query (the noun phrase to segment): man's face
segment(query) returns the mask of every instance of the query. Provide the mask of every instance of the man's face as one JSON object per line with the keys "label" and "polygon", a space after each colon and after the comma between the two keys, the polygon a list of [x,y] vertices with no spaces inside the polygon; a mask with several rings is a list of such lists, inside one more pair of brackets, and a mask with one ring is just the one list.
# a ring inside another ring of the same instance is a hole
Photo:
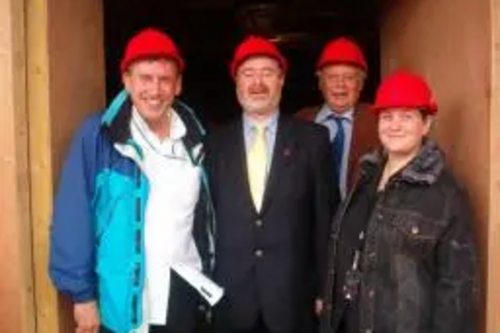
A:
{"label": "man's face", "polygon": [[347,111],[354,107],[358,101],[360,93],[363,87],[365,75],[361,70],[354,66],[343,64],[333,64],[323,67],[318,73],[319,87],[322,92],[325,101],[331,109],[337,112],[342,113]]}
{"label": "man's face", "polygon": [[242,63],[237,70],[235,79],[236,83],[236,91],[238,99],[244,111],[251,115],[255,115],[266,116],[277,110],[280,102],[282,89],[284,82],[284,75],[277,61],[271,58],[258,56],[250,58]]}
{"label": "man's face", "polygon": [[152,127],[165,121],[165,114],[171,106],[175,98],[181,91],[182,77],[175,62],[167,59],[157,59],[153,60],[140,60],[134,63],[129,67],[128,71],[123,74],[122,78],[125,88],[128,92],[134,105],[143,119]]}
{"label": "man's face", "polygon": [[412,108],[391,108],[382,111],[379,115],[378,124],[378,131],[380,140],[389,155],[395,156],[406,157],[416,154],[420,149],[423,137],[429,133],[432,119],[428,116],[424,118],[419,110]]}

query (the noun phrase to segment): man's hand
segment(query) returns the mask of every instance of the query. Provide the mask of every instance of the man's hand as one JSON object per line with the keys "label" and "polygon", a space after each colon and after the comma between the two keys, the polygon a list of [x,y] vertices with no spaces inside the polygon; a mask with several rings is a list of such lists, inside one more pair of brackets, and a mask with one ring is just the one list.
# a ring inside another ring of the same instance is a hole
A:
{"label": "man's hand", "polygon": [[319,316],[322,314],[323,310],[324,304],[322,299],[317,298],[315,301],[315,313],[318,317]]}
{"label": "man's hand", "polygon": [[83,303],[74,303],[74,317],[77,325],[76,329],[76,333],[99,333],[100,321],[96,301],[90,301]]}

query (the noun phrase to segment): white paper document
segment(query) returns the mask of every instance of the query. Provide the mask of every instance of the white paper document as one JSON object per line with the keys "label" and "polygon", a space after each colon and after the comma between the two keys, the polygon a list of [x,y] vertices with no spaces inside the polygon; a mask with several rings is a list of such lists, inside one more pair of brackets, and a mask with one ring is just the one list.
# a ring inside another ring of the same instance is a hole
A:
{"label": "white paper document", "polygon": [[194,288],[198,291],[201,296],[212,306],[218,303],[222,297],[224,293],[223,288],[218,285],[200,271],[192,267],[189,267],[181,264],[177,264],[170,267]]}

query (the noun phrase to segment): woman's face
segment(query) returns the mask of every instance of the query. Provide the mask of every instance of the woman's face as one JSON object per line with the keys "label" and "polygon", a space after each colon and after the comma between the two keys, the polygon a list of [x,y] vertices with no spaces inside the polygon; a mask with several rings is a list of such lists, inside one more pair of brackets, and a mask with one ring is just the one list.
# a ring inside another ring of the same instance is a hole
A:
{"label": "woman's face", "polygon": [[380,141],[390,157],[409,157],[417,154],[422,144],[422,140],[429,132],[431,124],[431,116],[424,117],[418,109],[412,108],[388,108],[380,112],[378,120],[378,130]]}

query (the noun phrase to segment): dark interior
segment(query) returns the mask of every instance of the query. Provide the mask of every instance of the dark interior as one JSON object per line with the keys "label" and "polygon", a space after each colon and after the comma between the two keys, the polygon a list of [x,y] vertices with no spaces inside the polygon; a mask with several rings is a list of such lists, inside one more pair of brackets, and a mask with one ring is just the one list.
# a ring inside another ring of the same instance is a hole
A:
{"label": "dark interior", "polygon": [[159,28],[171,35],[179,46],[186,61],[182,99],[200,113],[205,120],[212,122],[224,121],[238,113],[233,83],[228,68],[235,47],[247,34],[258,34],[267,37],[276,43],[289,60],[290,67],[283,95],[281,112],[292,113],[305,106],[319,104],[321,100],[314,71],[314,65],[321,49],[329,39],[343,35],[349,36],[357,41],[365,52],[369,66],[369,75],[362,96],[362,101],[370,101],[380,77],[379,52],[379,23],[380,1],[370,0],[298,0],[258,1],[246,0],[105,0],[104,5],[105,47],[107,82],[107,95],[109,100],[120,88],[119,62],[128,39],[138,31],[146,27]]}

